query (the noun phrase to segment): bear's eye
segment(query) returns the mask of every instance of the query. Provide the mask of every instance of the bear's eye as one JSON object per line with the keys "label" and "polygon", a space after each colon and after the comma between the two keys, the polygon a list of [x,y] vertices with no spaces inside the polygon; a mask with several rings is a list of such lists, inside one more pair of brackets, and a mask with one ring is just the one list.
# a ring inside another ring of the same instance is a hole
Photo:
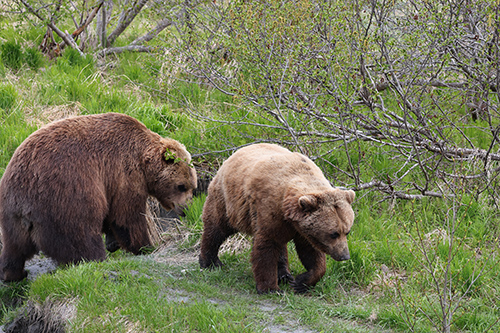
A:
{"label": "bear's eye", "polygon": [[333,239],[337,239],[340,235],[339,233],[335,232],[332,234],[331,235],[332,240]]}
{"label": "bear's eye", "polygon": [[179,192],[186,192],[187,190],[185,185],[183,184],[177,186]]}

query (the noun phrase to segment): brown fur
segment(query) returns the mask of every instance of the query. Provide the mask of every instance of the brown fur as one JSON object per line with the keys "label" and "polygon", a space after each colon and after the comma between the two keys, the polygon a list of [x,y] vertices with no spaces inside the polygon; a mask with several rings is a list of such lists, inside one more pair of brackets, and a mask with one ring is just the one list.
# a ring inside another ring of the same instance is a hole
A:
{"label": "brown fur", "polygon": [[[0,258],[0,279],[7,281],[21,280],[25,277],[24,262],[40,250],[62,264],[78,262],[82,260],[104,260],[105,256],[102,234],[116,241],[119,246],[135,254],[141,253],[141,248],[151,245],[145,216],[146,202],[149,195],[155,196],[166,209],[182,204],[192,195],[192,191],[196,186],[196,173],[189,165],[191,157],[184,147],[178,141],[160,137],[134,118],[121,114],[107,114],[74,117],[55,122],[40,129],[27,138],[16,150],[0,182],[0,225],[2,232],[3,249]],[[168,149],[183,161],[164,158],[164,154]]]}
{"label": "brown fur", "polygon": [[[203,269],[222,265],[218,257],[219,248],[227,237],[237,232],[242,232],[253,235],[252,266],[258,293],[278,291],[278,281],[291,281],[295,292],[304,292],[319,281],[326,271],[325,252],[338,261],[350,259],[346,237],[353,223],[354,215],[351,205],[355,196],[354,192],[332,188],[320,169],[304,155],[292,152],[280,146],[268,144],[256,144],[239,150],[224,162],[210,185],[202,216],[204,227],[201,245],[200,264]],[[294,240],[297,252],[306,272],[299,275],[293,280],[288,268],[287,242]]]}

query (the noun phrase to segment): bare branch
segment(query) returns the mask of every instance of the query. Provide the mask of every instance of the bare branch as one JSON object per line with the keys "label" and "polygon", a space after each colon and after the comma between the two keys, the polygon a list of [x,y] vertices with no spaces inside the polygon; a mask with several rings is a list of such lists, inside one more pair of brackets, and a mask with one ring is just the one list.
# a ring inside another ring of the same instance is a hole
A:
{"label": "bare branch", "polygon": [[[102,0],[98,2],[98,3],[94,8],[85,21],[81,26],[72,33],[72,37],[73,39],[79,36],[87,27],[92,21],[95,17],[102,6],[104,1],[105,0]],[[63,41],[60,45],[61,50],[66,44],[67,43]]]}
{"label": "bare branch", "polygon": [[172,21],[168,18],[165,18],[157,23],[156,27],[146,34],[134,40],[130,45],[139,45],[147,42],[151,40],[156,37],[159,33],[169,26],[172,25]]}
{"label": "bare branch", "polygon": [[107,39],[107,45],[113,45],[116,39],[122,34],[135,18],[137,15],[147,3],[150,0],[137,0],[128,6],[121,14],[116,27],[110,34]]}
{"label": "bare branch", "polygon": [[[83,52],[80,50],[78,46],[70,35],[67,33],[62,32],[52,21],[51,21],[46,24],[60,37],[61,37],[66,44],[69,45],[80,53],[80,55],[84,56]],[[45,17],[44,19],[28,2],[24,0],[20,0],[21,2],[28,10],[30,12],[36,16],[42,21],[45,21]]]}

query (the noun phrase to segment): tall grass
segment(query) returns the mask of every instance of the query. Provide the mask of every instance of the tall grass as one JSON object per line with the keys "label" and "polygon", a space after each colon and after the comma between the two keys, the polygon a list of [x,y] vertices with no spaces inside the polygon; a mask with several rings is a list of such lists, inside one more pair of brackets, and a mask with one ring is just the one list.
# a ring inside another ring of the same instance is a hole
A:
{"label": "tall grass", "polygon": [[0,127],[2,130],[0,133],[0,178],[4,172],[9,160],[17,147],[35,130],[34,126],[27,123],[23,114],[20,108],[17,108],[8,113],[0,109]]}
{"label": "tall grass", "polygon": [[4,65],[14,70],[19,70],[23,63],[23,54],[21,48],[19,44],[13,41],[9,41],[0,45],[1,58]]}
{"label": "tall grass", "polygon": [[6,112],[10,111],[15,105],[18,95],[17,91],[13,85],[9,84],[0,84],[0,110],[2,110]]}

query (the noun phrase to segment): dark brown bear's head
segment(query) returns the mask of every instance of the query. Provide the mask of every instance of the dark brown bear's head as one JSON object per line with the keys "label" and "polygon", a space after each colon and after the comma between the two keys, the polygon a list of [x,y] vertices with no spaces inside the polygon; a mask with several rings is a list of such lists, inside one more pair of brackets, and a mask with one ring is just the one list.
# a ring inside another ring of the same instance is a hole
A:
{"label": "dark brown bear's head", "polygon": [[183,145],[176,141],[171,139],[162,139],[162,146],[147,152],[145,160],[145,172],[148,189],[148,193],[156,198],[165,209],[170,210],[175,209],[177,213],[181,212],[184,205],[192,197],[193,191],[197,185],[197,178],[195,169],[191,164],[191,157]]}
{"label": "dark brown bear's head", "polygon": [[302,195],[293,195],[285,199],[284,208],[285,217],[292,222],[297,231],[319,250],[331,256],[334,260],[341,261],[350,259],[350,256],[346,237],[349,233],[354,221],[354,213],[351,206],[356,194],[350,190],[331,189],[327,191]]}

